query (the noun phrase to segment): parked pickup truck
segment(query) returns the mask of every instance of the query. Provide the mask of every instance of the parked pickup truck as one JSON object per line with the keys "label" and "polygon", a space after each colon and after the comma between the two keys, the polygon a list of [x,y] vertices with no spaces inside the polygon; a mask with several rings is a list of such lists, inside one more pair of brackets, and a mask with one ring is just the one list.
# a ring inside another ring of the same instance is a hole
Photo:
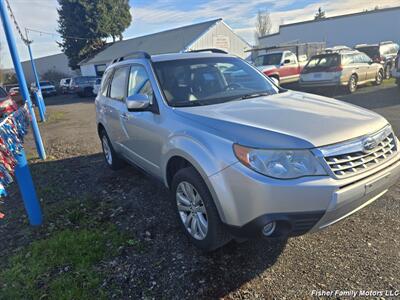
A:
{"label": "parked pickup truck", "polygon": [[270,52],[260,55],[255,59],[255,66],[266,75],[272,79],[278,84],[286,83],[290,83],[299,81],[300,74],[306,62],[304,59],[304,63],[299,63],[297,56],[293,52],[289,51],[276,51]]}

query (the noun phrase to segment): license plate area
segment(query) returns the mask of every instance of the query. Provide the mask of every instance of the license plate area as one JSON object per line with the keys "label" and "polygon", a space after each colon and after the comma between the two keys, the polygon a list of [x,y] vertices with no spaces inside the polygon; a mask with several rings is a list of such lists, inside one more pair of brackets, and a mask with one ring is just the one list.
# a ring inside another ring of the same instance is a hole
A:
{"label": "license plate area", "polygon": [[379,189],[381,189],[388,185],[389,179],[391,174],[390,173],[386,173],[378,178],[373,179],[375,180],[370,181],[365,184],[365,193],[366,195],[375,191]]}

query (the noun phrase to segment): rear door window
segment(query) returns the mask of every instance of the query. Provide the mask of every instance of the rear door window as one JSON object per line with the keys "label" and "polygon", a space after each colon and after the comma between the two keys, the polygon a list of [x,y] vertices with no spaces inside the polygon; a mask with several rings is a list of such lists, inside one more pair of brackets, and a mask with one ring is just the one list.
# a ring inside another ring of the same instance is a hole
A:
{"label": "rear door window", "polygon": [[123,67],[116,69],[113,76],[110,88],[110,98],[121,101],[123,101],[126,96],[127,86],[127,81],[129,68],[127,67]]}

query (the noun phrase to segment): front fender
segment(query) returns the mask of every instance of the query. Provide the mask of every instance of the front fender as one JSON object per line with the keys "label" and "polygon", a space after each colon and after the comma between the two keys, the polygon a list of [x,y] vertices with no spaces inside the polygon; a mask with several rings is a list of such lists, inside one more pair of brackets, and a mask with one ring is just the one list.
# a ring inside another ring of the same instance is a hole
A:
{"label": "front fender", "polygon": [[196,140],[190,136],[183,134],[179,134],[170,139],[168,143],[163,148],[162,158],[164,158],[161,164],[163,175],[164,183],[168,188],[167,175],[167,167],[169,160],[173,157],[178,156],[183,158],[192,164],[202,177],[206,184],[214,200],[220,216],[224,222],[225,219],[221,205],[216,193],[209,179],[209,177],[216,174],[237,161],[237,160],[232,151],[232,143],[228,141],[212,135],[207,136],[200,140]]}

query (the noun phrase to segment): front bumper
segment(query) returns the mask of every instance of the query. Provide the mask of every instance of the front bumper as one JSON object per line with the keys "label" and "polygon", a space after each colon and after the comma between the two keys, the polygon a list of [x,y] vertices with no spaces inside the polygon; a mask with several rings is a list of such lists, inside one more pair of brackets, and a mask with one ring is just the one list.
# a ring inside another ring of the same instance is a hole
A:
{"label": "front bumper", "polygon": [[347,217],[371,203],[384,194],[400,177],[400,154],[382,164],[362,174],[343,179],[335,179],[328,176],[312,177],[289,180],[276,180],[256,173],[239,163],[233,165],[214,175],[209,178],[214,190],[213,191],[222,220],[234,236],[245,237],[262,237],[262,227],[275,220],[277,231],[270,237],[294,236],[323,229]]}

